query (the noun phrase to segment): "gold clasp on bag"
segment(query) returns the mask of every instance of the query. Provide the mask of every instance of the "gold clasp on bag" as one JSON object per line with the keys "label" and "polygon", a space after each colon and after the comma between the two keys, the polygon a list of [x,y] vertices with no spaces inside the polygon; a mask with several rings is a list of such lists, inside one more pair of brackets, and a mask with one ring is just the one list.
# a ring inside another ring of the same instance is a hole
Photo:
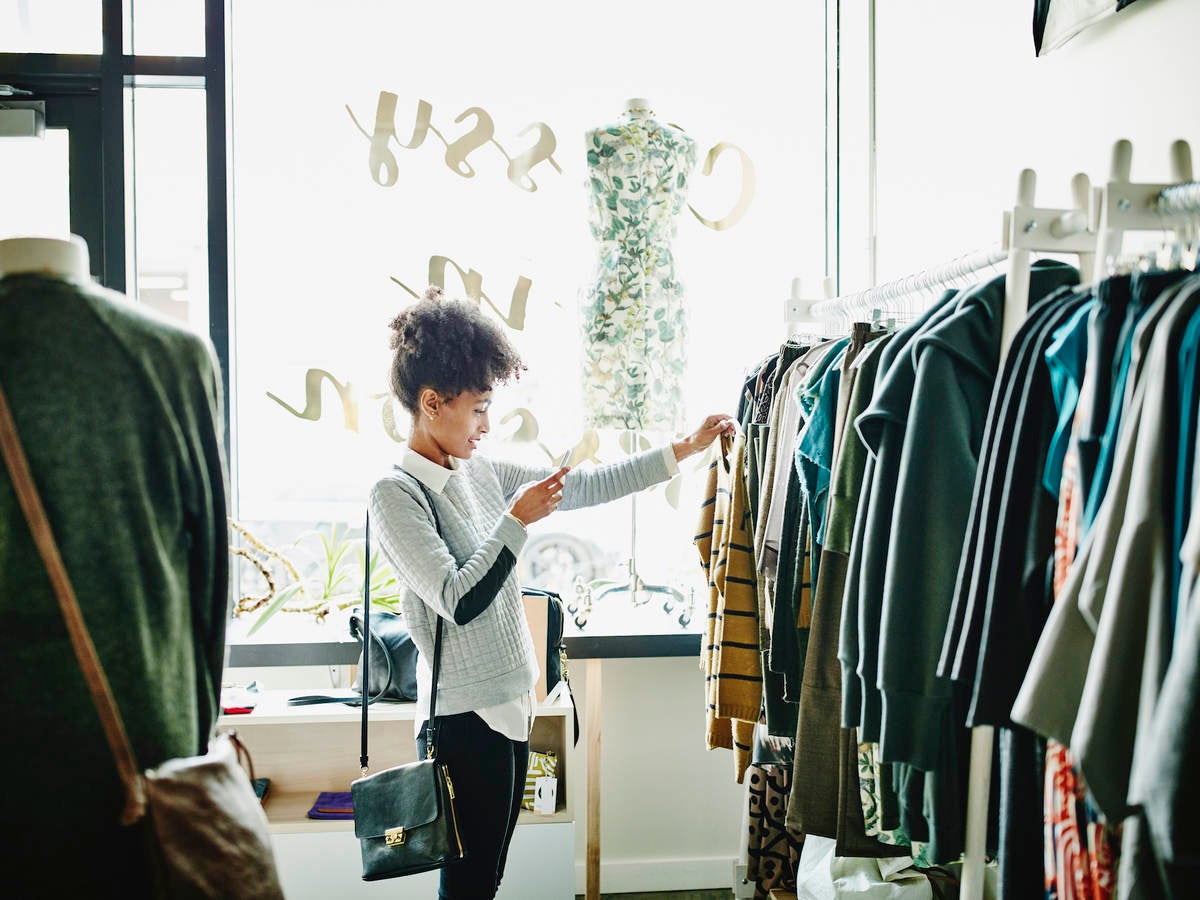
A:
{"label": "gold clasp on bag", "polygon": [[405,831],[403,827],[397,827],[385,831],[385,838],[387,846],[391,847],[403,845],[406,839]]}

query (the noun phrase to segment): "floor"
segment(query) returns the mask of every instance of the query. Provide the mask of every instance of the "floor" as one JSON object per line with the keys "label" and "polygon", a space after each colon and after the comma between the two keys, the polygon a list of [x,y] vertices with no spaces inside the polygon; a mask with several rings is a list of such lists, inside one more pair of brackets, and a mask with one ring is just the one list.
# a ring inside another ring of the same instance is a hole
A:
{"label": "floor", "polygon": [[[603,894],[600,900],[730,900],[733,896],[732,891],[728,889],[713,889],[711,890],[655,892],[644,893]],[[575,900],[583,900],[583,895],[578,895]]]}

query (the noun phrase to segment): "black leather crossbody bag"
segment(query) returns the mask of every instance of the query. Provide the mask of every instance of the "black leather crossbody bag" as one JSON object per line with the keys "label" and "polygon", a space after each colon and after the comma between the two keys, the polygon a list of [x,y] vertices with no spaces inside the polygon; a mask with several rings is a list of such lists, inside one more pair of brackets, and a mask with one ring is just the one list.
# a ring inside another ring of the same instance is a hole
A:
{"label": "black leather crossbody bag", "polygon": [[[436,708],[444,623],[438,615],[435,636],[426,759],[368,775],[368,703],[362,703],[360,766],[364,775],[350,784],[355,812],[355,835],[360,843],[363,867],[362,878],[368,882],[434,870],[466,856],[458,829],[453,782],[447,765],[439,762],[436,751],[438,731]],[[372,640],[363,642],[363,695],[370,697]],[[370,633],[369,577],[364,577],[363,618],[364,632]],[[422,485],[440,536],[441,528],[432,499]],[[369,516],[365,536],[368,555],[370,547]]]}

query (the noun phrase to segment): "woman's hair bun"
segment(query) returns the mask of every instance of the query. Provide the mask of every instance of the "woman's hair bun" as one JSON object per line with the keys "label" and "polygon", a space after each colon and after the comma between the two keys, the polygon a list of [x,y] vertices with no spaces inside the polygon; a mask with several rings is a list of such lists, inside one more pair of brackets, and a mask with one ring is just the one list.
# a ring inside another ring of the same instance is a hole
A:
{"label": "woman's hair bun", "polygon": [[429,285],[425,290],[420,300],[429,301],[439,301],[445,298],[445,292],[442,287],[435,285]]}

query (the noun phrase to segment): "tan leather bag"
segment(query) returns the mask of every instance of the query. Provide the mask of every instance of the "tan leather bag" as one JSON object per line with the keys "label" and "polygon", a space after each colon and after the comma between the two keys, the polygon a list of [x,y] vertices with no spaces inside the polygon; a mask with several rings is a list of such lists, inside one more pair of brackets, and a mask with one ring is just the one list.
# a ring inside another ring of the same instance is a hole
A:
{"label": "tan leather bag", "polygon": [[158,895],[173,898],[233,898],[237,900],[276,900],[284,896],[278,880],[267,818],[252,787],[253,771],[244,772],[239,760],[250,756],[233,733],[217,735],[204,756],[168,760],[156,768],[140,773],[122,719],[81,612],[24,453],[4,392],[0,387],[0,446],[17,496],[56,593],[78,662],[85,676],[125,790],[126,800],[119,824],[129,826],[145,818]]}

